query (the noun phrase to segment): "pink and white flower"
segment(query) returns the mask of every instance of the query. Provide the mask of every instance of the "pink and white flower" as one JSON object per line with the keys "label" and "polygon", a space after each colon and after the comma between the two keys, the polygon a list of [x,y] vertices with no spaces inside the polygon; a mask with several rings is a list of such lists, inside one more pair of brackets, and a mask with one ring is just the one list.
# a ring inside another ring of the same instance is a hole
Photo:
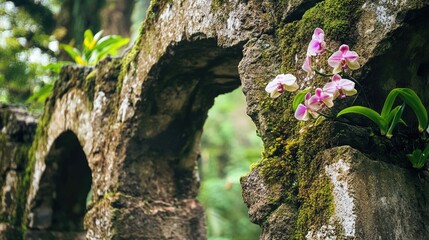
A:
{"label": "pink and white flower", "polygon": [[304,104],[299,104],[296,110],[294,115],[297,120],[299,120],[306,121],[310,119],[310,116],[314,117],[312,118],[316,118],[320,115],[316,112],[321,109],[322,106],[319,104],[314,104],[316,103],[310,104],[310,99],[312,98],[311,93],[307,93],[305,96]]}
{"label": "pink and white flower", "polygon": [[316,28],[314,31],[312,38],[308,46],[307,53],[309,55],[314,56],[319,55],[325,52],[326,48],[326,43],[324,40],[324,31],[320,28]]}
{"label": "pink and white flower", "polygon": [[359,58],[358,54],[354,51],[349,51],[349,46],[344,44],[340,46],[338,51],[335,52],[329,57],[328,62],[329,65],[334,68],[333,71],[334,74],[341,72],[343,69],[347,69],[348,68],[352,70],[359,69],[360,65],[357,61],[358,57]]}
{"label": "pink and white flower", "polygon": [[307,71],[307,75],[306,79],[311,79],[315,75],[315,71],[312,68],[312,62],[311,55],[307,55],[305,60],[302,66],[302,68],[306,73]]}
{"label": "pink and white flower", "polygon": [[299,87],[297,83],[296,82],[296,78],[294,75],[290,74],[281,74],[275,77],[275,79],[268,83],[265,89],[270,95],[271,98],[276,98],[280,96],[284,91],[288,91],[291,92],[296,91]]}
{"label": "pink and white flower", "polygon": [[332,77],[332,81],[327,83],[323,88],[323,91],[333,96],[333,99],[336,99],[337,97],[344,98],[347,96],[352,96],[354,95],[358,92],[355,88],[355,83],[352,81],[347,79],[343,79],[339,74],[334,74]]}
{"label": "pink and white flower", "polygon": [[324,107],[326,106],[330,108],[334,105],[333,101],[333,97],[331,94],[324,92],[321,88],[317,88],[315,91],[315,94],[309,100],[309,105],[312,109],[316,109],[319,110]]}

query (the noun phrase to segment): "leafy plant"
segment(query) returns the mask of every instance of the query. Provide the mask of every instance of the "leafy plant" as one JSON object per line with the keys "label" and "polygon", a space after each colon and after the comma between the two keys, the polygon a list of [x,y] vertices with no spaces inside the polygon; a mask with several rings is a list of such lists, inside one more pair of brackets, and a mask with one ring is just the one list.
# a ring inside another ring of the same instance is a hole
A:
{"label": "leafy plant", "polygon": [[[386,99],[380,114],[370,108],[362,106],[354,106],[346,108],[341,111],[337,114],[337,118],[338,117],[345,114],[353,113],[362,115],[366,117],[372,121],[377,125],[380,130],[381,135],[386,135],[387,138],[391,138],[393,135],[393,131],[397,124],[404,121],[401,118],[406,104],[413,110],[417,118],[419,124],[418,128],[421,133],[427,128],[428,124],[428,116],[427,112],[420,99],[417,95],[412,89],[406,88],[394,88],[389,94]],[[401,105],[393,108],[393,105],[398,95],[404,103]]]}
{"label": "leafy plant", "polygon": [[100,31],[94,35],[90,29],[87,29],[84,34],[83,49],[81,51],[68,44],[62,44],[60,45],[70,56],[77,64],[84,65],[93,65],[97,64],[100,60],[108,55],[116,55],[118,50],[124,46],[129,43],[129,38],[125,38],[117,35],[109,35],[101,38],[103,31]]}
{"label": "leafy plant", "polygon": [[418,169],[422,169],[428,161],[429,159],[429,144],[427,144],[424,150],[418,149],[414,150],[412,154],[407,154],[407,156],[411,162],[414,168]]}

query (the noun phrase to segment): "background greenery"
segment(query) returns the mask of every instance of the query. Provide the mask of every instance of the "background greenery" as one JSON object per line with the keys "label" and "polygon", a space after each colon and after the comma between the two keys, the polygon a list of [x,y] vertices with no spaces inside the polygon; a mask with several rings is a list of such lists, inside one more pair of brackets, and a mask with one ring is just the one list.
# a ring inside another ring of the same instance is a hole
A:
{"label": "background greenery", "polygon": [[210,109],[208,118],[205,124],[202,139],[202,161],[201,165],[202,177],[202,182],[200,190],[199,199],[206,208],[206,214],[208,235],[210,240],[225,240],[229,239],[240,240],[246,240],[259,239],[259,227],[251,223],[248,218],[247,209],[242,200],[239,179],[249,171],[250,164],[259,160],[262,147],[261,139],[256,134],[256,129],[253,123],[246,114],[245,98],[240,88],[230,93],[216,97],[215,105]]}

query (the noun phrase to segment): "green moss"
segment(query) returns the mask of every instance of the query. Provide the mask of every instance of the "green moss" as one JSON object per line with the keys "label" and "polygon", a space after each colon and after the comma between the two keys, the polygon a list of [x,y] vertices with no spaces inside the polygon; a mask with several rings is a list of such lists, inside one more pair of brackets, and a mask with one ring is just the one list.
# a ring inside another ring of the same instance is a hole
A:
{"label": "green moss", "polygon": [[213,0],[212,3],[211,7],[212,11],[215,11],[221,7],[222,7],[223,3],[224,5],[224,0]]}
{"label": "green moss", "polygon": [[89,108],[91,111],[93,107],[94,97],[94,91],[97,73],[98,72],[97,70],[93,70],[85,77],[84,84],[83,89],[84,87],[84,92],[86,93],[90,104],[89,103]]}
{"label": "green moss", "polygon": [[[264,138],[265,147],[262,160],[255,166],[260,169],[259,173],[263,176],[269,185],[280,182],[282,183],[286,191],[283,196],[283,200],[289,204],[293,204],[298,210],[294,238],[299,239],[304,239],[310,227],[318,228],[327,223],[334,211],[332,188],[329,178],[325,175],[321,159],[316,157],[318,153],[332,146],[324,137],[332,134],[331,123],[327,121],[316,127],[312,127],[300,132],[303,123],[299,123],[294,119],[291,105],[293,94],[286,94],[277,99],[269,99],[264,91],[265,96],[258,96],[261,100],[261,111],[266,120],[265,124],[268,132]],[[280,47],[279,51],[282,57],[282,73],[296,73],[296,69],[300,69],[302,62],[296,63],[294,55],[304,56],[313,31],[317,27],[324,29],[326,41],[334,43],[329,48],[337,48],[342,42],[353,46],[356,32],[355,24],[360,15],[360,8],[363,2],[362,0],[325,0],[306,11],[300,20],[286,23],[278,22],[275,33]],[[312,82],[316,84],[320,81],[326,82],[326,79],[317,78]],[[288,6],[289,1],[280,1],[280,5]],[[261,87],[267,83],[260,81]],[[307,122],[305,126],[311,124]]]}
{"label": "green moss", "polygon": [[301,20],[296,21],[289,23],[280,23],[275,33],[279,36],[282,54],[283,64],[283,69],[285,72],[290,71],[295,71],[296,67],[295,59],[295,55],[304,56],[308,43],[311,39],[312,33],[316,27],[322,28],[325,32],[325,40],[332,41],[336,41],[338,44],[334,46],[327,46],[337,48],[342,43],[353,45],[357,36],[357,33],[355,24],[360,16],[363,0],[326,0],[319,3],[314,7],[305,12]]}

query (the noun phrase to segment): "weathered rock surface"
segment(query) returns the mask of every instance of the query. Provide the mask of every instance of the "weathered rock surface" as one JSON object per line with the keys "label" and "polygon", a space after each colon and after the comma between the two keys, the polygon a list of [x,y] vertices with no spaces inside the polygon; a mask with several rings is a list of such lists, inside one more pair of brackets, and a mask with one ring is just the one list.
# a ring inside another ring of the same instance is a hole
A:
{"label": "weathered rock surface", "polygon": [[23,213],[23,206],[25,193],[26,189],[22,187],[22,184],[28,159],[27,154],[34,136],[37,122],[36,118],[26,112],[26,110],[18,106],[0,104],[0,172],[1,176],[0,183],[1,192],[0,205],[0,239],[16,239],[20,238],[20,228],[19,224]]}
{"label": "weathered rock surface", "polygon": [[[301,79],[300,67],[314,27],[323,27],[331,48],[336,49],[342,43],[347,43],[362,56],[359,61],[364,67],[355,74],[366,94],[355,101],[374,103],[375,108],[393,86],[413,87],[428,106],[429,56],[429,25],[425,18],[429,10],[428,1],[353,1],[327,0],[323,1],[219,0],[160,0],[152,2],[138,41],[131,52],[123,59],[106,59],[93,68],[70,66],[64,67],[42,116],[29,158],[27,181],[21,186],[28,189],[24,211],[19,217],[24,220],[7,226],[25,225],[27,239],[43,236],[47,239],[62,236],[85,235],[89,239],[205,239],[203,208],[196,200],[199,182],[197,164],[202,127],[216,96],[231,91],[241,84],[247,101],[247,111],[253,120],[264,143],[262,159],[242,181],[244,200],[249,207],[250,219],[262,227],[261,239],[424,239],[428,231],[427,180],[411,169],[404,156],[411,148],[414,139],[399,139],[387,140],[356,124],[365,125],[359,118],[344,122],[328,120],[317,126],[301,125],[294,119],[291,107],[292,95],[287,94],[273,101],[264,90],[265,86],[278,73],[293,72]],[[5,173],[5,179],[14,188],[14,173]],[[313,82],[314,86],[326,80],[317,77]]]}

